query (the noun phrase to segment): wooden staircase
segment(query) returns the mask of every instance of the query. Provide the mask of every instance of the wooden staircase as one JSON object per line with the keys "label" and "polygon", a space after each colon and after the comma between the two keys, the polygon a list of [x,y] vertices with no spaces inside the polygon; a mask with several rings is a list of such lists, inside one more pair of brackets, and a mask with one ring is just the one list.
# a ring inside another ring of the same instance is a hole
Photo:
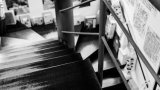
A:
{"label": "wooden staircase", "polygon": [[[103,90],[116,90],[127,90],[124,84],[120,79],[120,83],[111,85],[109,80],[113,78],[120,78],[120,76],[115,67],[105,70],[104,71],[104,80],[102,81],[107,81],[107,83],[106,88],[105,85],[106,83],[103,83],[104,88],[100,86],[96,76],[97,74],[93,69],[93,63],[88,60],[86,60],[82,59],[81,52],[77,53],[75,53],[73,49],[70,49],[65,45],[59,42],[58,40],[54,39],[47,39],[43,38],[43,39],[39,38],[39,37],[43,37],[43,35],[38,36],[37,40],[32,40],[32,34],[34,39],[35,38],[35,34],[33,35],[33,31],[31,30],[25,29],[27,30],[16,31],[18,32],[10,33],[10,34],[5,42],[7,46],[3,47],[3,48],[0,52],[0,90]],[[38,34],[38,29],[36,33],[35,31],[34,33]],[[15,42],[21,43],[20,45]],[[24,39],[25,41],[21,40]],[[108,86],[109,83],[110,86]],[[14,39],[17,38],[16,40]],[[17,44],[12,44],[15,43]],[[81,46],[84,47],[86,46]]]}
{"label": "wooden staircase", "polygon": [[89,60],[82,60],[81,56],[79,53],[75,53],[73,49],[70,49],[61,43],[55,40],[56,41],[50,40],[46,40],[43,42],[30,45],[27,45],[19,47],[9,47],[1,51],[2,61],[1,59],[0,68],[0,90],[101,90],[101,88],[99,84],[95,73]]}

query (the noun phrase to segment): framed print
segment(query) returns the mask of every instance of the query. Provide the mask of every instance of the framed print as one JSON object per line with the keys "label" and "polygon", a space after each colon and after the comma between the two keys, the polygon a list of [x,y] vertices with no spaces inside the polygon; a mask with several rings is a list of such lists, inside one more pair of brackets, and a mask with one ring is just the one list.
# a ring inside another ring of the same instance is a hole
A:
{"label": "framed print", "polygon": [[22,15],[20,16],[19,16],[21,23],[25,25],[27,27],[31,27],[31,25],[30,16],[28,15]]}
{"label": "framed print", "polygon": [[5,16],[6,20],[5,18],[6,25],[15,25],[17,23],[16,18],[14,14],[14,11],[12,10],[7,10],[9,11],[5,11]]}
{"label": "framed print", "polygon": [[53,16],[51,12],[47,12],[43,13],[43,16],[45,25],[50,24],[51,24],[55,21],[54,20]]}

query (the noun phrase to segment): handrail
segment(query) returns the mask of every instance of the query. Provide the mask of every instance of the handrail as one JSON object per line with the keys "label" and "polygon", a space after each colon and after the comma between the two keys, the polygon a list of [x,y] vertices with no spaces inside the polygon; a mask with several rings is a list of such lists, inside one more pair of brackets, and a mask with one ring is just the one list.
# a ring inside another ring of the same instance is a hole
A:
{"label": "handrail", "polygon": [[95,33],[85,32],[76,32],[66,31],[62,31],[62,33],[71,34],[72,34],[85,35],[99,35],[99,33]]}
{"label": "handrail", "polygon": [[70,7],[60,10],[60,12],[64,12],[68,10],[73,9],[84,4],[89,3],[95,0],[88,0],[86,1],[85,1],[77,5]]}
{"label": "handrail", "polygon": [[122,30],[128,39],[129,41],[135,49],[138,54],[142,60],[143,62],[146,66],[150,72],[152,76],[153,76],[155,80],[158,84],[159,86],[160,84],[160,79],[149,63],[145,57],[136,44],[133,39],[134,38],[131,38],[128,32],[127,31],[127,30],[119,19],[117,15],[116,15],[114,11],[110,5],[106,0],[103,0],[106,5],[110,11],[117,22],[120,26]]}
{"label": "handrail", "polygon": [[131,90],[130,86],[128,85],[127,80],[126,80],[124,75],[123,72],[122,72],[120,67],[115,57],[108,44],[104,36],[101,38],[104,44],[112,59],[121,77],[127,89],[127,90]]}

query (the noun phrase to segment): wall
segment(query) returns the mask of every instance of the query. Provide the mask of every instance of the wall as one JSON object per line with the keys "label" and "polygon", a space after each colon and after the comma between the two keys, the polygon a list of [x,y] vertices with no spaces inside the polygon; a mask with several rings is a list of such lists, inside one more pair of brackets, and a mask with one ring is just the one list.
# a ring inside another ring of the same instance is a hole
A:
{"label": "wall", "polygon": [[55,10],[54,9],[46,10],[43,9],[43,5],[42,0],[28,0],[30,12],[30,16],[34,18],[35,17],[41,17],[42,15],[42,13],[47,12],[52,12],[52,13],[55,19]]}
{"label": "wall", "polygon": [[91,6],[80,8],[75,8],[74,11],[74,15],[77,16],[77,15],[85,17],[87,16],[91,16],[96,15],[99,8],[99,0],[94,0],[96,1],[91,2]]}
{"label": "wall", "polygon": [[[134,40],[142,52],[145,56],[147,60],[151,66],[155,71],[157,73],[159,69],[160,61],[160,40],[160,27],[159,23],[160,19],[160,12],[148,1],[150,0],[120,0],[122,1],[125,13],[125,16],[127,20],[127,23],[129,23],[129,27]],[[138,64],[136,66],[135,72],[131,74],[140,89],[141,90],[146,90],[144,78],[143,77],[141,69],[138,62]],[[141,60],[143,70],[146,78],[147,80],[145,81],[149,84],[149,88],[147,90],[153,90],[154,84],[155,86],[155,81],[149,71],[143,63]]]}
{"label": "wall", "polygon": [[[83,16],[83,17],[96,15],[99,8],[99,0],[94,0],[96,1],[91,2],[91,6],[80,8],[79,7],[74,9],[74,16]],[[44,12],[51,11],[53,14],[55,19],[55,11],[54,13],[55,10],[54,9],[48,10],[43,10],[43,7],[42,0],[28,0],[29,4],[30,12],[31,17],[37,17],[42,16],[40,15]]]}
{"label": "wall", "polygon": [[[81,8],[78,7],[74,9],[74,18],[75,16],[74,20],[75,24],[77,21],[83,21],[85,17],[90,16],[96,16],[97,12],[99,8],[99,0],[94,0],[96,1],[91,2],[91,6],[89,6]],[[55,9],[45,10],[43,8],[43,4],[42,0],[28,0],[29,8],[30,13],[27,13],[28,16],[29,14],[31,18],[42,17],[42,14],[45,12],[51,12],[53,16],[53,18],[56,18],[55,11]],[[17,15],[17,20],[19,17],[19,15]],[[76,2],[73,3],[75,6]],[[76,3],[78,4],[80,3],[78,2]]]}

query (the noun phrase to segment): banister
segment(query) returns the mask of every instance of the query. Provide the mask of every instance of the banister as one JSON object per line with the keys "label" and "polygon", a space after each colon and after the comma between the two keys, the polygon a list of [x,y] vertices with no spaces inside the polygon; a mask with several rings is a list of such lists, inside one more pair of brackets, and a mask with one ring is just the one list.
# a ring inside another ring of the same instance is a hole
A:
{"label": "banister", "polygon": [[103,35],[102,40],[104,44],[112,59],[116,67],[116,68],[118,71],[127,89],[127,90],[131,90],[130,86],[128,85],[127,80],[126,80],[124,75],[115,57],[108,44],[104,36]]}
{"label": "banister", "polygon": [[76,32],[66,31],[62,31],[62,33],[71,34],[72,34],[85,35],[99,35],[99,33],[95,33],[85,32]]}
{"label": "banister", "polygon": [[130,35],[127,30],[119,19],[117,15],[116,15],[114,11],[110,5],[106,0],[103,0],[106,5],[110,11],[117,22],[120,26],[122,30],[128,39],[129,41],[135,49],[135,50],[138,54],[143,62],[146,66],[155,80],[158,84],[159,86],[160,84],[160,79],[149,63],[145,57],[136,44],[133,39],[133,38],[130,37]]}
{"label": "banister", "polygon": [[72,9],[73,9],[84,4],[89,3],[95,0],[88,0],[86,1],[85,1],[77,5],[70,7],[60,10],[60,12],[64,12],[69,10]]}

